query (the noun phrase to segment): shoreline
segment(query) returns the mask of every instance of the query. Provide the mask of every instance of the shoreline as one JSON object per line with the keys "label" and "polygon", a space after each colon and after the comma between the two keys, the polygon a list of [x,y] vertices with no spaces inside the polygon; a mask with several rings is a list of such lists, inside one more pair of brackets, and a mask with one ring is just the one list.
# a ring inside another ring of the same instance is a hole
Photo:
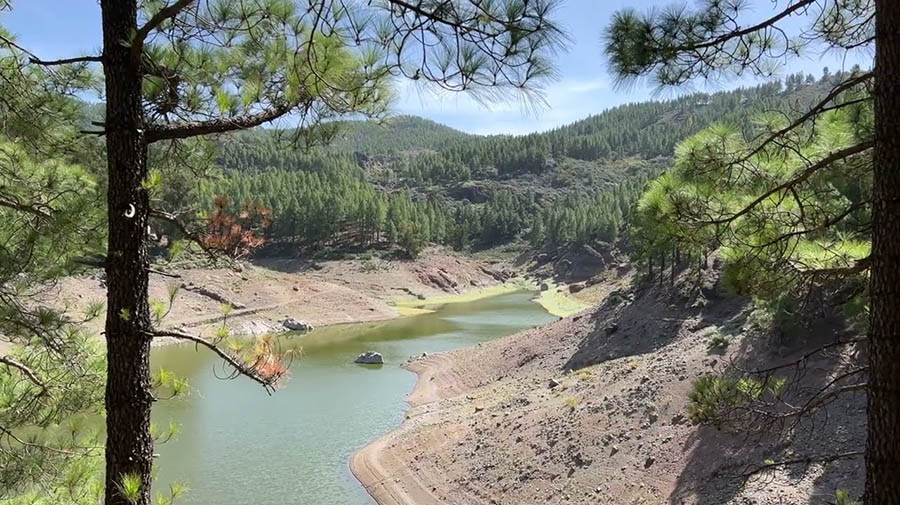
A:
{"label": "shoreline", "polygon": [[[470,352],[480,346],[469,346],[430,355],[426,358],[412,359],[401,367],[417,375],[416,382],[406,399],[408,407],[401,423],[357,450],[350,457],[348,463],[350,471],[360,484],[378,505],[437,505],[444,503],[435,494],[436,488],[427,486],[403,461],[381,460],[391,456],[386,449],[410,431],[429,420],[429,414],[437,414],[439,410],[428,408],[441,400],[462,395],[471,388],[464,384],[450,371],[455,361],[455,353]],[[550,314],[563,318],[583,311],[592,306],[585,302],[560,291],[555,284],[548,290],[540,292],[536,284],[517,278],[495,287],[501,291],[477,298],[478,299],[529,288],[536,294],[531,300]],[[507,287],[515,288],[507,291],[501,289]]]}
{"label": "shoreline", "polygon": [[384,449],[396,438],[400,436],[429,411],[420,409],[443,398],[441,394],[449,388],[460,389],[458,385],[449,384],[452,380],[439,378],[440,372],[449,368],[453,360],[446,352],[427,356],[428,358],[412,361],[401,366],[417,375],[416,383],[406,399],[408,406],[403,422],[359,449],[352,454],[348,463],[350,471],[360,484],[378,505],[436,505],[442,503],[429,489],[410,472],[405,472],[400,475],[389,473],[378,457],[384,455]]}
{"label": "shoreline", "polygon": [[[373,317],[329,322],[322,324],[316,325],[314,329],[338,326],[391,321],[434,312],[437,307],[450,304],[472,302],[484,299],[525,290],[529,290],[532,286],[518,278],[490,286],[473,289],[454,294],[446,294],[428,297],[423,300],[391,300],[384,302],[394,314],[377,314]],[[184,344],[190,345],[189,341],[171,337],[166,337],[154,340],[152,347],[159,347]],[[235,337],[250,337],[259,336],[252,333],[236,332]],[[279,335],[293,333],[289,330],[283,331],[274,331],[270,333]],[[229,316],[230,320],[243,317],[239,314]],[[213,322],[204,326],[212,326],[218,322]],[[248,323],[258,322],[250,318]],[[543,305],[534,298],[535,303]],[[193,326],[188,322],[187,327]],[[273,326],[273,330],[280,329]]]}

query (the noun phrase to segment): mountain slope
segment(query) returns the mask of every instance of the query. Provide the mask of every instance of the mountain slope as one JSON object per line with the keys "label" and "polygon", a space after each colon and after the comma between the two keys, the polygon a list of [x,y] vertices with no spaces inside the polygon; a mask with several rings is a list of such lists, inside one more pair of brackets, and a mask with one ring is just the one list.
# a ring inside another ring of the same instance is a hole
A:
{"label": "mountain slope", "polygon": [[[687,407],[693,380],[721,370],[726,362],[749,370],[792,361],[825,342],[846,337],[846,329],[837,317],[828,318],[811,331],[798,333],[790,343],[778,343],[751,323],[747,300],[720,298],[710,292],[705,306],[669,288],[638,284],[612,293],[604,304],[567,319],[492,342],[411,361],[407,367],[419,374],[419,381],[409,400],[411,407],[404,425],[360,451],[352,459],[351,468],[380,505],[426,505],[448,503],[479,505],[616,503],[690,505],[832,503],[838,488],[859,495],[863,477],[859,459],[804,463],[806,458],[815,459],[864,447],[865,394],[848,395],[789,430],[772,425],[760,432],[720,430],[691,423]],[[843,352],[811,358],[801,374],[792,377],[798,389],[817,389],[834,375],[856,366],[852,345]],[[711,336],[721,332],[734,333],[725,352],[709,346]],[[748,473],[766,466],[766,461],[800,461],[798,465],[776,466],[747,478]],[[617,282],[630,284],[628,274]]]}
{"label": "mountain slope", "polygon": [[789,111],[814,99],[830,87],[828,82],[794,76],[787,87],[776,83],[712,94],[694,94],[670,100],[623,105],[552,131],[521,136],[480,136],[466,134],[424,119],[401,115],[378,124],[358,121],[328,123],[338,131],[332,145],[307,151],[294,148],[289,142],[290,132],[260,129],[222,139],[218,163],[226,170],[226,180],[204,186],[197,199],[208,203],[217,193],[230,196],[236,211],[241,202],[254,200],[272,208],[276,222],[270,237],[304,247],[335,247],[403,244],[407,250],[419,243],[437,242],[459,249],[491,247],[527,238],[536,247],[615,240],[645,182],[666,169],[679,142],[715,122],[738,124],[749,130],[754,116],[763,111]]}

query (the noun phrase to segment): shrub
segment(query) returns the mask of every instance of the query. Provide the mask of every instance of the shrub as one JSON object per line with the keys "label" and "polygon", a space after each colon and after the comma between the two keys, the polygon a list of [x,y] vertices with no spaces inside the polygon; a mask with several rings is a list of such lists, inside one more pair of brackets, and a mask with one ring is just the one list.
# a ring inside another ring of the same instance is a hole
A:
{"label": "shrub", "polygon": [[565,399],[565,405],[569,408],[573,410],[579,405],[581,401],[579,398],[575,397],[569,397]]}
{"label": "shrub", "polygon": [[723,334],[719,332],[715,332],[709,339],[709,347],[716,349],[723,349],[727,348],[732,338],[728,335]]}
{"label": "shrub", "polygon": [[842,489],[838,489],[835,493],[837,505],[862,505],[862,502],[852,499],[848,491]]}
{"label": "shrub", "polygon": [[765,394],[778,398],[784,389],[787,380],[777,377],[768,378],[765,382],[749,378],[729,378],[712,375],[707,375],[694,381],[692,389],[688,396],[689,400],[687,411],[690,418],[697,423],[720,426],[725,420],[730,412],[741,406],[760,401]]}

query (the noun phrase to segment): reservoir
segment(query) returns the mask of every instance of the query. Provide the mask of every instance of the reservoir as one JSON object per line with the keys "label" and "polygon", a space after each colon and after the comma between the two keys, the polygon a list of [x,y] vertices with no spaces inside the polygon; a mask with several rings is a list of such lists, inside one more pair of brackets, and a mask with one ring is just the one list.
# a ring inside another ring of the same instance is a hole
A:
{"label": "reservoir", "polygon": [[[303,349],[291,365],[290,378],[272,397],[250,379],[223,380],[222,361],[208,351],[185,345],[154,349],[153,367],[163,367],[189,380],[192,393],[185,398],[158,401],[154,407],[154,423],[163,428],[174,422],[181,426],[177,438],[156,446],[158,475],[153,492],[165,494],[171,482],[181,482],[190,488],[175,504],[194,505],[363,505],[375,503],[349,471],[348,460],[354,451],[400,424],[408,407],[404,399],[414,386],[417,377],[399,366],[410,357],[474,345],[521,331],[557,319],[532,301],[533,293],[518,292],[470,302],[449,304],[434,308],[435,312],[384,322],[324,327],[307,334],[281,337],[281,349]],[[384,355],[385,365],[354,365],[355,356],[371,349]]]}

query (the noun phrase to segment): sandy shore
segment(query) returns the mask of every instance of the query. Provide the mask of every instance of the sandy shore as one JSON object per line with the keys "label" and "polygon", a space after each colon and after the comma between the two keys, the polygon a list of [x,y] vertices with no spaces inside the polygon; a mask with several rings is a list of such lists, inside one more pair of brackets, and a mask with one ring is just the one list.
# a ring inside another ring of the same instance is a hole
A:
{"label": "sandy shore", "polygon": [[452,358],[446,354],[436,354],[425,359],[409,363],[405,367],[418,375],[417,383],[407,399],[410,407],[406,420],[402,426],[369,444],[355,453],[350,460],[351,471],[375,500],[381,505],[429,505],[441,503],[440,499],[415,472],[410,472],[402,459],[392,457],[392,453],[386,450],[419,420],[418,416],[427,413],[427,405],[453,394],[458,394],[465,390],[465,386],[451,372]]}

